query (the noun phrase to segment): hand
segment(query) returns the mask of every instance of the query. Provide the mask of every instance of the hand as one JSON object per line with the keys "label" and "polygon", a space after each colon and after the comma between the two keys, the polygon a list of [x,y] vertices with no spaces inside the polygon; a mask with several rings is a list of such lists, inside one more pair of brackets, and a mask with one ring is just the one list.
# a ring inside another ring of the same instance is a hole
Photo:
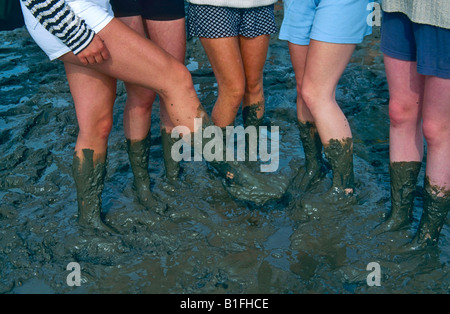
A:
{"label": "hand", "polygon": [[100,36],[96,34],[90,44],[77,55],[78,59],[85,65],[94,64],[99,64],[109,59],[110,55],[108,50],[106,46]]}

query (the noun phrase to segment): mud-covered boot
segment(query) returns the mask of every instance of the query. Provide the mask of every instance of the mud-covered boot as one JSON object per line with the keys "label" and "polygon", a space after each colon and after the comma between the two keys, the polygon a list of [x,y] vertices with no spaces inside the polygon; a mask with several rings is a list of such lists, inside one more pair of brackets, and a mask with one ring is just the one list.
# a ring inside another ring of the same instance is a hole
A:
{"label": "mud-covered boot", "polygon": [[244,127],[245,128],[249,126],[255,126],[258,130],[258,127],[262,125],[264,120],[264,116],[260,117],[258,117],[259,112],[262,111],[264,112],[264,101],[261,102],[250,106],[243,107],[242,111],[242,115]]}
{"label": "mud-covered boot", "polygon": [[353,154],[353,143],[352,138],[347,138],[342,140],[331,139],[328,145],[324,145],[324,153],[326,158],[330,165],[332,172],[332,186],[327,192],[321,195],[321,201],[338,206],[344,206],[356,203],[354,188],[355,190],[354,179]]}
{"label": "mud-covered boot", "polygon": [[[234,198],[245,201],[249,201],[258,204],[263,204],[270,200],[281,198],[285,193],[287,189],[288,183],[286,179],[275,175],[269,177],[253,170],[241,161],[228,161],[227,159],[219,160],[205,160],[207,163],[223,180],[223,184],[225,188]],[[203,119],[202,124],[202,129],[214,125],[209,119]],[[203,137],[202,144],[203,150],[210,141],[215,139]]]}
{"label": "mud-covered boot", "polygon": [[171,133],[166,132],[164,129],[161,129],[161,140],[162,144],[163,154],[165,169],[165,173],[167,178],[170,182],[174,182],[178,178],[180,171],[180,163],[172,159],[171,151],[173,144],[179,139],[174,139],[171,137]]}
{"label": "mud-covered boot", "polygon": [[106,158],[100,162],[94,162],[93,157],[94,153],[93,150],[87,149],[82,149],[83,158],[82,162],[79,157],[74,152],[72,168],[72,174],[76,184],[78,208],[78,222],[82,226],[112,233],[117,233],[114,229],[106,225],[101,218],[102,200],[101,196],[104,186],[104,182],[106,174]]}
{"label": "mud-covered boot", "polygon": [[403,247],[403,249],[412,250],[417,250],[435,246],[438,244],[440,233],[445,222],[450,208],[450,191],[437,186],[433,186],[430,182],[427,176],[424,183],[423,210],[417,233],[411,242]]}
{"label": "mud-covered boot", "polygon": [[128,139],[126,140],[127,146],[127,151],[129,158],[134,178],[133,183],[133,188],[140,204],[141,204],[148,210],[152,210],[158,214],[162,214],[167,210],[167,206],[155,198],[150,189],[150,176],[148,171],[150,146],[149,135],[146,139],[140,140],[132,140]]}
{"label": "mud-covered boot", "polygon": [[300,136],[305,156],[305,171],[298,174],[294,180],[293,187],[301,192],[305,192],[315,187],[325,175],[327,168],[323,159],[322,152],[323,146],[314,122],[310,122],[308,121],[305,123],[298,121],[298,127],[300,132]]}
{"label": "mud-covered boot", "polygon": [[412,162],[396,162],[390,163],[391,195],[391,210],[387,219],[375,228],[375,233],[378,234],[389,231],[396,231],[412,222],[414,199],[418,176],[421,168],[421,162],[410,161]]}

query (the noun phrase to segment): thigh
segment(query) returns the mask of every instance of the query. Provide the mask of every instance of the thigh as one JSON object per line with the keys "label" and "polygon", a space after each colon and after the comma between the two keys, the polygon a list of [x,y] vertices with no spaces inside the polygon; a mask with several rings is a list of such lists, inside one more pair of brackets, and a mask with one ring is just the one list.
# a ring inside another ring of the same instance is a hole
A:
{"label": "thigh", "polygon": [[65,63],[65,68],[71,94],[73,98],[78,122],[80,128],[80,132],[87,131],[96,127],[99,121],[112,120],[112,115],[116,94],[116,79],[86,67],[69,63]]}
{"label": "thigh", "polygon": [[[389,89],[390,101],[390,106],[408,106],[410,111],[413,110],[418,112],[422,103],[424,90],[424,77],[417,72],[417,65],[415,61],[407,61],[391,57],[385,54],[384,57],[385,70]],[[396,108],[389,108],[392,110],[396,110]],[[409,109],[407,108],[400,108],[403,109]]]}
{"label": "thigh", "polygon": [[219,89],[237,86],[243,86],[245,82],[244,70],[242,62],[242,57],[240,52],[239,41],[238,37],[228,37],[224,38],[213,38],[215,39],[203,38],[200,39],[210,62],[216,78],[219,88]]}
{"label": "thigh", "polygon": [[[106,46],[110,52],[111,58],[100,64],[90,65],[89,68],[96,70],[107,75],[121,80],[125,82],[136,84],[153,90],[162,96],[166,96],[167,92],[167,85],[174,81],[178,81],[186,76],[181,76],[180,70],[185,72],[185,70],[176,59],[152,42],[138,34],[116,18],[115,18],[98,34],[104,41]],[[73,53],[68,53],[60,58],[62,61],[80,65],[82,64]]]}
{"label": "thigh", "polygon": [[293,67],[296,80],[297,90],[297,116],[298,120],[303,122],[307,121],[311,121],[314,119],[308,109],[304,104],[303,100],[301,96],[301,90],[303,83],[303,79],[305,71],[306,64],[306,60],[308,52],[309,46],[307,45],[299,45],[289,42],[289,49],[291,61]]}
{"label": "thigh", "polygon": [[146,29],[149,36],[152,41],[160,47],[169,53],[182,63],[184,63],[185,59],[186,49],[186,35],[185,18],[180,18],[182,19],[162,21],[158,20],[145,20]]}
{"label": "thigh", "polygon": [[[185,18],[172,20],[145,20],[146,29],[150,39],[160,47],[166,51],[183,64],[185,63],[186,47],[186,35]],[[160,112],[161,124],[167,131],[171,131],[173,124],[169,117],[166,106],[162,100],[161,101]]]}
{"label": "thigh", "polygon": [[309,45],[300,45],[294,44],[290,42],[288,45],[289,46],[289,50],[291,61],[293,68],[296,80],[298,86],[301,86],[303,81],[303,77],[305,72],[307,53],[308,54]]}
{"label": "thigh", "polygon": [[308,84],[309,89],[315,91],[317,95],[321,95],[325,97],[334,99],[336,87],[350,59],[355,48],[355,45],[351,44],[337,44],[311,40],[307,54],[305,71],[303,79],[303,85],[306,86]]}
{"label": "thigh", "polygon": [[442,138],[447,140],[450,136],[449,128],[450,116],[450,79],[445,79],[434,76],[427,76],[425,80],[425,84],[423,106],[423,117],[424,123],[430,122],[442,130],[446,130],[442,134]]}

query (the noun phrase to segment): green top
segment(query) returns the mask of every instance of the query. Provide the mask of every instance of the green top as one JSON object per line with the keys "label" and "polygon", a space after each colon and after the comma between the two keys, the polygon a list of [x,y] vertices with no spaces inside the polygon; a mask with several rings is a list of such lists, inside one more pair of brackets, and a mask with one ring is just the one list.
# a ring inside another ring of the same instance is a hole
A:
{"label": "green top", "polygon": [[436,26],[443,28],[450,29],[450,0],[382,0],[382,7],[384,12],[401,12],[407,15],[411,21],[421,24],[426,24]]}

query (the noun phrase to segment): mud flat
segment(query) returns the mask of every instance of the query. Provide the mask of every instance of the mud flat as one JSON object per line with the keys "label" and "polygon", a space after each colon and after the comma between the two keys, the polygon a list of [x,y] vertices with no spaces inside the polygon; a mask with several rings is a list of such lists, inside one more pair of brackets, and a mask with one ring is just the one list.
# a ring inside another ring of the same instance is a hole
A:
{"label": "mud flat", "polygon": [[[71,176],[72,155],[78,129],[72,101],[62,64],[48,61],[23,28],[0,32],[0,255],[0,293],[449,293],[449,274],[450,236],[448,224],[443,229],[438,248],[417,253],[399,254],[397,249],[414,235],[421,213],[422,185],[418,185],[413,225],[400,231],[374,236],[370,233],[390,209],[388,162],[388,92],[379,45],[379,28],[358,47],[338,87],[337,98],[349,120],[354,134],[355,170],[359,204],[339,209],[326,205],[304,210],[299,205],[304,194],[291,188],[283,199],[259,206],[236,201],[227,194],[220,182],[202,162],[185,162],[179,183],[171,185],[165,180],[159,126],[159,108],[155,104],[152,125],[150,170],[156,193],[170,204],[168,215],[160,217],[149,214],[136,202],[132,190],[132,175],[125,148],[122,123],[125,92],[120,81],[108,154],[109,163],[103,198],[105,219],[120,235],[107,236],[79,228],[76,223],[77,208],[74,182]],[[269,123],[280,128],[280,169],[267,176],[282,175],[292,179],[303,167],[304,157],[295,120],[295,81],[286,43],[273,36],[271,42],[265,72],[266,118]],[[188,43],[186,62],[203,105],[209,113],[217,95],[214,76],[199,41],[191,38]],[[75,261],[81,266],[81,287],[68,286],[66,265]],[[369,286],[366,281],[369,272],[366,268],[373,261],[381,266],[381,286]],[[326,189],[330,181],[328,177],[316,192]],[[281,21],[281,11],[277,9],[277,21]],[[236,124],[242,124],[240,112]]]}

